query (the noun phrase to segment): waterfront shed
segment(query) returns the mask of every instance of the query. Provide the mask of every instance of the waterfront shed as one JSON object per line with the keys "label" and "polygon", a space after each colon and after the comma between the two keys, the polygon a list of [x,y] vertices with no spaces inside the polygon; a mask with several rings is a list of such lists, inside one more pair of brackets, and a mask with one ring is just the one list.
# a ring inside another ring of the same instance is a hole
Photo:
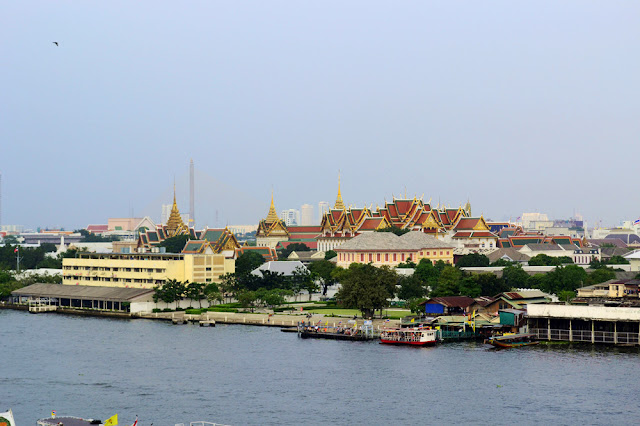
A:
{"label": "waterfront shed", "polygon": [[467,312],[469,306],[474,303],[474,299],[466,296],[448,296],[446,297],[436,297],[428,299],[423,303],[425,313],[429,314],[444,315],[458,315]]}

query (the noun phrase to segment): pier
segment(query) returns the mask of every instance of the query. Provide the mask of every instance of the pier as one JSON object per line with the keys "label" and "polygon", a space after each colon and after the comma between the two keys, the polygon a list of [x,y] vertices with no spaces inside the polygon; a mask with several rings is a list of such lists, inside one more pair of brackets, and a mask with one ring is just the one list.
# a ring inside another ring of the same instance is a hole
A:
{"label": "pier", "polygon": [[538,340],[547,341],[558,341],[596,343],[631,346],[639,345],[640,339],[640,308],[630,308],[595,306],[558,305],[544,304],[532,304],[528,306],[527,319],[529,330]]}

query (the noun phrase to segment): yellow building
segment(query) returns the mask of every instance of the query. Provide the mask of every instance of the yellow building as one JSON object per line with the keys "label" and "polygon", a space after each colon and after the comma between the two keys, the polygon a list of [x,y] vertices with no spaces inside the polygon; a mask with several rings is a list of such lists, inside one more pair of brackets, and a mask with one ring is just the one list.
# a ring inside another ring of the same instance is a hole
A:
{"label": "yellow building", "polygon": [[136,288],[146,288],[150,289],[158,285],[162,285],[168,280],[174,279],[180,281],[198,282],[202,283],[219,282],[222,274],[235,272],[235,261],[231,258],[227,258],[222,254],[214,254],[209,247],[205,252],[197,254],[133,253],[109,253],[105,254],[91,253],[80,253],[77,258],[63,258],[63,285],[102,286]]}
{"label": "yellow building", "polygon": [[347,268],[351,263],[370,263],[377,267],[386,265],[392,267],[410,260],[416,264],[423,258],[435,263],[440,260],[448,264],[453,264],[453,246],[424,233],[419,231],[411,231],[401,236],[397,236],[390,232],[369,232],[361,234],[344,243],[335,249],[338,256],[336,265]]}

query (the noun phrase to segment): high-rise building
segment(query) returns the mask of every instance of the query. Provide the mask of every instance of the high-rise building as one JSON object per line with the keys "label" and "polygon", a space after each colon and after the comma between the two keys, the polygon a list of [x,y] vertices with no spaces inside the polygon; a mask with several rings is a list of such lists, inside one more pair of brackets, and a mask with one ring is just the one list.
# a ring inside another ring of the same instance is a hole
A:
{"label": "high-rise building", "polygon": [[319,214],[320,221],[321,221],[325,213],[329,212],[330,206],[329,202],[323,201],[318,202]]}
{"label": "high-rise building", "polygon": [[280,218],[285,224],[287,226],[295,226],[299,225],[300,221],[300,211],[299,211],[295,209],[287,209],[289,210],[285,210],[281,211]]}
{"label": "high-rise building", "polygon": [[313,224],[313,206],[309,204],[303,204],[301,207],[301,214],[300,225],[303,226],[312,226]]}

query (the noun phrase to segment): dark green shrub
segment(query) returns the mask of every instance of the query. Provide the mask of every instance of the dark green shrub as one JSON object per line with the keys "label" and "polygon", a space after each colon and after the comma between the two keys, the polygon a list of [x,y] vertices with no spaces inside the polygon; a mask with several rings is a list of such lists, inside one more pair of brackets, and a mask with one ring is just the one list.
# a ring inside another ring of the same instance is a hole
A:
{"label": "dark green shrub", "polygon": [[208,311],[213,312],[222,312],[237,313],[238,311],[238,309],[233,308],[214,306],[216,307],[211,307],[207,309]]}
{"label": "dark green shrub", "polygon": [[203,310],[199,309],[195,309],[189,308],[185,311],[186,314],[199,315],[201,314]]}
{"label": "dark green shrub", "polygon": [[158,313],[163,311],[162,310],[157,308],[155,308],[151,311],[154,313]]}

